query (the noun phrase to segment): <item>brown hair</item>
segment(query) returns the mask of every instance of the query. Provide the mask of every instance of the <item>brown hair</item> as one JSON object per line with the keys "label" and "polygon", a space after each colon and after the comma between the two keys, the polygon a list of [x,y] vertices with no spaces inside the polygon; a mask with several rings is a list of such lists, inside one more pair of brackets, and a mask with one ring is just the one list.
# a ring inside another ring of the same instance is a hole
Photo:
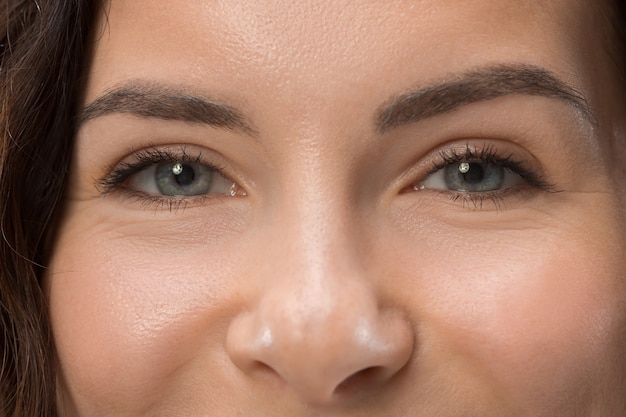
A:
{"label": "brown hair", "polygon": [[[0,388],[0,416],[56,416],[55,398],[54,352],[45,299],[40,286],[40,281],[46,260],[45,242],[54,231],[54,220],[59,208],[70,160],[81,84],[80,79],[85,70],[89,32],[99,5],[98,0],[0,0],[0,233]],[[623,0],[617,0],[614,4],[619,11],[614,20],[616,31],[619,35],[622,73],[626,75],[626,7]]]}
{"label": "brown hair", "polygon": [[53,345],[47,317],[46,304],[39,282],[45,261],[44,244],[62,195],[70,157],[79,84],[88,39],[87,32],[94,16],[95,6],[93,1],[71,0],[1,0],[0,5],[0,230],[0,366],[0,416],[55,416],[55,383],[53,371]]}
{"label": "brown hair", "polygon": [[626,77],[626,0],[618,0],[614,3],[616,8],[614,23],[618,38],[619,49],[621,52],[622,74]]}

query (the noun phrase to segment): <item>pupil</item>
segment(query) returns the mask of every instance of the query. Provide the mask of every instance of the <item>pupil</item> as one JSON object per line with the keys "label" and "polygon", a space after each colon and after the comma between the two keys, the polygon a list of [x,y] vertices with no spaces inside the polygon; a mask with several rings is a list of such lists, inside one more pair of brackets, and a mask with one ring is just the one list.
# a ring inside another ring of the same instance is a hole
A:
{"label": "pupil", "polygon": [[193,168],[188,165],[183,165],[181,174],[176,175],[176,183],[181,186],[187,186],[191,184],[194,180],[195,178],[195,173],[193,169]]}
{"label": "pupil", "polygon": [[470,163],[470,167],[468,173],[462,174],[463,178],[467,183],[472,184],[476,184],[482,182],[484,179],[484,169],[482,164],[476,163]]}

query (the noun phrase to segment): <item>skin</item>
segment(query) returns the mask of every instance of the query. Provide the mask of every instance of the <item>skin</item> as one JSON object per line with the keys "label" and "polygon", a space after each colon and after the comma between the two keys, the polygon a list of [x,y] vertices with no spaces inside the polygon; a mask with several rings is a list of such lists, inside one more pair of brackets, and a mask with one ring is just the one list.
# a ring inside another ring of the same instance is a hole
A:
{"label": "skin", "polygon": [[[333,2],[157,0],[146,2],[112,0],[106,18],[101,17],[85,91],[84,106],[128,82],[157,83],[236,108],[242,119],[241,126],[220,127],[201,123],[110,112],[86,120],[79,129],[66,208],[45,281],[58,357],[59,409],[64,416],[618,416],[626,414],[626,278],[623,182],[624,105],[615,69],[606,51],[602,17],[589,1],[437,0],[378,2]],[[495,64],[525,64],[544,68],[583,95],[596,122],[565,100],[519,94],[463,105],[443,114],[383,130],[376,128],[376,113],[396,96]],[[234,192],[169,200],[136,192],[144,183],[129,179],[122,189],[104,192],[98,181],[146,147],[182,152],[223,169],[226,187],[235,182]],[[481,199],[452,191],[421,189],[444,149],[464,150],[469,146],[494,149],[536,171],[552,188],[522,186]]]}

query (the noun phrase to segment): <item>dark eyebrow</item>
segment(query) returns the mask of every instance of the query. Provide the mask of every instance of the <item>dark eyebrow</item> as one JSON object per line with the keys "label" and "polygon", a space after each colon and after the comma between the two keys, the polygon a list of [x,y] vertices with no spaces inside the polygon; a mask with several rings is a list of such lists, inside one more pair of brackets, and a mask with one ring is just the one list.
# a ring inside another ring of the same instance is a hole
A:
{"label": "dark eyebrow", "polygon": [[381,133],[401,125],[412,123],[449,112],[458,108],[475,102],[486,101],[508,95],[523,95],[540,96],[562,100],[576,108],[593,126],[597,125],[596,119],[589,107],[588,103],[583,94],[559,79],[548,70],[532,65],[515,64],[511,65],[504,64],[477,69],[454,77],[450,80],[403,94],[391,100],[380,108],[376,115],[376,129]]}
{"label": "dark eyebrow", "polygon": [[150,83],[138,81],[132,81],[106,92],[83,109],[79,120],[81,124],[93,119],[114,113],[125,113],[143,117],[207,124],[215,127],[229,129],[239,129],[251,134],[255,133],[254,129],[249,125],[239,111],[229,106],[201,97],[188,94],[185,90],[167,86],[157,83]]}

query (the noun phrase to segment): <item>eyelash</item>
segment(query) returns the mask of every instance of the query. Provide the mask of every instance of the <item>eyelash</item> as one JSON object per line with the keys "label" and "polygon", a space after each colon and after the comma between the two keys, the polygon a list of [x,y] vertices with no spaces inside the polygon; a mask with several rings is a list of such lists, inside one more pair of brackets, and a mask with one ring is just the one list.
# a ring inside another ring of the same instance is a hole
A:
{"label": "eyelash", "polygon": [[[555,185],[550,183],[539,173],[527,167],[521,162],[515,159],[513,153],[504,153],[498,150],[494,144],[486,144],[481,147],[472,146],[468,142],[463,149],[456,147],[449,147],[438,152],[438,160],[434,161],[424,177],[425,178],[451,165],[466,162],[479,161],[492,164],[497,167],[508,169],[512,173],[517,175],[526,182],[526,186],[519,186],[497,191],[481,192],[471,192],[436,190],[428,190],[448,194],[451,202],[460,202],[461,206],[479,210],[483,209],[486,202],[492,204],[497,209],[501,209],[506,197],[526,191],[540,190],[553,193],[558,191]],[[422,191],[418,183],[412,187],[414,191]]]}
{"label": "eyelash", "polygon": [[[553,184],[548,183],[542,175],[524,166],[524,164],[514,159],[513,154],[500,152],[494,145],[486,144],[482,147],[471,146],[468,142],[463,149],[456,147],[449,147],[438,152],[438,160],[434,161],[423,179],[451,165],[463,162],[478,161],[492,164],[498,167],[504,168],[517,175],[525,181],[527,187],[514,187],[503,190],[484,192],[467,192],[439,190],[428,190],[448,194],[452,202],[459,202],[465,207],[476,209],[482,209],[485,202],[491,202],[497,210],[501,207],[506,197],[526,191],[541,190],[548,192],[558,192]],[[160,149],[153,146],[133,153],[134,162],[123,162],[116,166],[109,169],[110,173],[97,181],[97,189],[103,195],[109,195],[115,192],[124,191],[129,198],[135,198],[145,206],[155,205],[157,209],[166,209],[170,211],[175,211],[184,207],[191,198],[201,203],[207,199],[216,197],[211,195],[202,195],[186,198],[151,195],[125,187],[125,183],[134,175],[154,165],[172,162],[188,162],[201,163],[211,170],[223,176],[224,168],[202,161],[202,154],[191,157],[183,146],[176,151],[165,149]],[[418,182],[410,188],[414,191],[422,191]]]}
{"label": "eyelash", "polygon": [[144,207],[154,205],[158,209],[166,209],[170,211],[176,211],[186,206],[190,199],[201,202],[216,196],[208,195],[200,195],[191,197],[165,196],[152,195],[130,189],[124,185],[131,177],[154,165],[177,162],[185,163],[186,162],[201,163],[208,168],[223,176],[224,168],[204,161],[201,154],[192,157],[186,152],[186,148],[182,147],[175,151],[167,149],[160,149],[153,146],[136,152],[131,157],[135,160],[131,162],[123,162],[116,166],[109,168],[110,173],[98,180],[96,187],[101,194],[105,196],[121,191],[126,192],[126,197],[138,199]]}

